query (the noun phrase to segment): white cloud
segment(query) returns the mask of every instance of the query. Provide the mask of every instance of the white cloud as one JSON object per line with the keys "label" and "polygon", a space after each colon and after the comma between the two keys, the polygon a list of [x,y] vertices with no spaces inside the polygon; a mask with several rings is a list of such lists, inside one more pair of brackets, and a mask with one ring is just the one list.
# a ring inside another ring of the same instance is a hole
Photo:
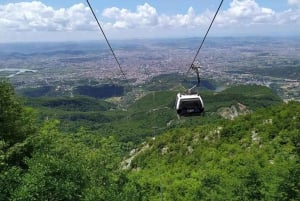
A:
{"label": "white cloud", "polygon": [[11,30],[20,31],[55,31],[78,30],[82,30],[91,29],[91,24],[94,24],[93,19],[89,10],[84,4],[76,4],[69,8],[55,9],[42,3],[38,1],[31,1],[33,2],[10,3],[6,5],[0,5],[0,27]]}
{"label": "white cloud", "polygon": [[157,25],[158,20],[158,16],[157,12],[155,8],[146,3],[143,5],[139,5],[137,8],[136,12],[132,12],[129,10],[125,9],[121,9],[114,7],[105,9],[102,14],[105,17],[116,20],[115,21],[112,25],[115,28],[132,28],[149,26],[153,26]]}
{"label": "white cloud", "polygon": [[102,14],[105,17],[113,21],[106,24],[114,28],[135,28],[150,27],[154,28],[175,27],[194,27],[200,25],[206,24],[209,20],[209,16],[213,14],[211,12],[207,12],[201,15],[197,15],[194,9],[191,7],[188,9],[186,14],[180,14],[168,16],[169,15],[159,15],[156,9],[147,3],[143,5],[137,6],[136,11],[131,11],[127,9],[122,9],[114,7],[105,9]]}
{"label": "white cloud", "polygon": [[300,6],[300,0],[288,0],[288,2],[291,6],[292,5]]}
{"label": "white cloud", "polygon": [[294,10],[290,9],[285,11],[284,12],[278,13],[277,18],[278,19],[277,22],[278,24],[283,25],[289,24],[294,27],[298,27],[299,30],[300,22],[300,12],[298,10]]}
{"label": "white cloud", "polygon": [[[136,11],[132,11],[115,7],[109,8],[103,11],[102,15],[110,21],[105,26],[115,30],[119,28],[125,29],[142,28],[160,29],[158,28],[185,28],[194,29],[205,28],[210,23],[215,11],[207,10],[202,13],[197,13],[192,6],[190,7],[185,14],[167,15],[159,14],[156,9],[147,3],[144,4],[137,7]],[[286,24],[299,23],[299,17],[300,11],[296,10],[289,10],[280,12],[276,12],[270,8],[260,6],[255,0],[232,0],[228,9],[220,12],[217,18],[214,26],[235,28],[248,27],[255,27],[257,25],[265,24],[267,29],[267,25],[276,25],[284,23]]]}
{"label": "white cloud", "polygon": [[[134,37],[137,35],[151,37],[153,33],[156,37],[174,34],[178,35],[181,33],[190,34],[197,33],[198,36],[201,30],[206,30],[213,17],[215,10],[207,10],[201,13],[197,12],[193,7],[188,8],[186,12],[170,15],[159,13],[156,8],[147,3],[137,6],[135,10],[114,7],[104,9],[100,15],[98,14],[100,20],[106,31],[115,34],[114,36],[119,37],[131,36]],[[80,3],[67,8],[56,9],[46,5],[39,1],[34,1],[30,2],[12,3],[4,5],[0,5],[0,31],[33,32],[62,32],[71,31],[73,32],[97,30],[98,29],[94,19],[87,5]],[[214,29],[220,31],[217,33],[237,33],[240,31],[256,33],[256,31],[280,31],[280,26],[286,32],[289,28],[297,33],[300,33],[300,9],[292,7],[284,11],[275,11],[270,8],[264,7],[258,4],[256,0],[232,0],[229,6],[226,10],[222,9],[219,14],[214,25]],[[300,5],[300,0],[288,0],[289,5]]]}
{"label": "white cloud", "polygon": [[204,12],[203,14],[197,15],[193,7],[190,7],[187,12],[186,14],[179,14],[172,16],[160,16],[159,19],[159,26],[162,27],[181,27],[194,28],[209,23],[213,14],[209,11]]}
{"label": "white cloud", "polygon": [[230,8],[222,13],[219,18],[222,18],[218,21],[224,24],[228,21],[230,25],[231,24],[248,25],[260,23],[274,22],[276,18],[276,12],[269,8],[261,7],[257,4],[255,0],[233,0],[230,4]]}

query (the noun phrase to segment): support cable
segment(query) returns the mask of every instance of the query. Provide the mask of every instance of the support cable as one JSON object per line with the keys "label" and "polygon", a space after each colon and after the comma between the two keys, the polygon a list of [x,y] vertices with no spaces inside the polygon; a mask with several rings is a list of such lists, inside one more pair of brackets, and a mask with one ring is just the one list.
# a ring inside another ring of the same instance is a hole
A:
{"label": "support cable", "polygon": [[[188,70],[186,74],[188,74],[192,68],[193,70],[194,68],[194,63],[197,58],[198,55],[203,45],[210,30],[220,9],[222,5],[224,0],[221,0],[220,4],[213,18],[207,31],[201,43],[200,47],[199,47],[195,56],[191,64],[189,69]],[[198,80],[199,82],[199,79]]]}
{"label": "support cable", "polygon": [[127,82],[128,83],[129,83],[124,72],[121,67],[120,63],[116,56],[112,47],[110,44],[109,40],[108,40],[104,31],[102,28],[102,27],[92,7],[90,3],[89,4],[89,0],[86,0],[89,7],[98,25],[98,26],[100,29],[105,39],[107,44],[109,47],[113,55],[115,60],[118,65],[120,71],[122,75]]}

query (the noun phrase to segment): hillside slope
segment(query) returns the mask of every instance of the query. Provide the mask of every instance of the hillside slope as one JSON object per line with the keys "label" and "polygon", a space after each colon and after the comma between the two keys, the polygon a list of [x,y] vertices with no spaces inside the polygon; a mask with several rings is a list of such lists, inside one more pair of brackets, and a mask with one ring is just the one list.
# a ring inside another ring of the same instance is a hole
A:
{"label": "hillside slope", "polygon": [[300,103],[296,102],[272,107],[247,115],[238,118],[232,121],[189,128],[179,128],[168,131],[155,139],[150,140],[143,144],[141,152],[135,151],[137,153],[132,162],[129,171],[130,187],[141,192],[140,196],[141,200],[158,200],[162,197],[166,200],[290,200],[300,200],[300,165],[299,161],[300,147]]}
{"label": "hillside slope", "polygon": [[[205,104],[205,109],[206,113],[205,118],[183,118],[179,121],[174,108],[175,104],[176,91],[166,91],[150,92],[134,102],[125,110],[118,109],[115,105],[109,103],[103,100],[80,96],[72,98],[60,97],[48,98],[50,97],[32,98],[28,99],[27,104],[28,105],[38,109],[41,119],[57,119],[61,121],[61,130],[74,132],[82,126],[97,133],[104,136],[108,136],[113,135],[121,141],[126,143],[131,142],[136,145],[142,142],[148,137],[152,137],[174,127],[185,127],[205,124],[218,121],[228,117],[235,117],[241,114],[248,113],[260,108],[278,104],[282,102],[280,98],[272,92],[272,90],[266,87],[252,85],[254,86],[236,86],[217,93],[210,91],[200,92]],[[232,108],[237,108],[232,116]]]}
{"label": "hillside slope", "polygon": [[[299,133],[300,103],[293,102],[265,108],[264,101],[269,99],[272,94],[264,95],[270,89],[254,86],[251,96],[235,94],[226,100],[224,95],[209,93],[202,97],[212,97],[220,95],[218,99],[214,98],[206,116],[197,118],[172,119],[176,114],[170,104],[173,97],[172,92],[151,93],[139,100],[125,111],[117,110],[114,105],[99,100],[82,98],[36,99],[30,103],[36,110],[24,106],[8,83],[0,82],[0,182],[0,200],[64,200],[68,201],[97,200],[113,201],[118,200],[130,201],[151,200],[257,200],[300,200]],[[237,103],[252,111],[247,115],[242,115],[228,121],[218,116],[217,108],[233,107]],[[48,115],[49,119],[36,121],[34,113]],[[280,102],[275,96],[270,105]],[[105,120],[94,115],[103,115],[110,118]],[[66,125],[72,121],[75,131]],[[257,93],[265,90],[262,97],[256,97]],[[247,104],[247,98],[254,98]],[[172,118],[166,126],[167,118]],[[50,118],[59,118],[61,122]],[[62,127],[68,128],[62,131]]]}

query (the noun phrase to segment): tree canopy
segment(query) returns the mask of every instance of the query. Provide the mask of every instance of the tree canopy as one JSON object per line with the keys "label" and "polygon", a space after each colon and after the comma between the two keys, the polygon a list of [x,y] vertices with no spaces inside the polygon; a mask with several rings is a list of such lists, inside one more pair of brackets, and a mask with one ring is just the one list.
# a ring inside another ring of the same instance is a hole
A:
{"label": "tree canopy", "polygon": [[[32,100],[31,104],[36,110],[26,107],[15,93],[13,87],[3,80],[0,85],[0,201],[13,200],[51,200],[55,201],[64,200],[80,201],[97,200],[109,201],[120,200],[128,201],[155,200],[185,200],[300,200],[300,167],[299,162],[300,144],[300,102],[281,103],[267,88],[247,87],[229,89],[221,94],[204,93],[206,99],[217,97],[217,101],[208,105],[209,116],[174,121],[171,106],[173,92],[162,92],[149,94],[134,104],[126,111],[117,110],[114,105],[92,99],[82,98],[69,99],[65,98]],[[219,107],[226,107],[243,101],[253,111],[230,120],[223,119],[215,114]],[[77,129],[63,129],[63,125],[72,121]],[[88,116],[90,124],[84,124],[81,118],[73,117],[77,115]],[[47,115],[51,118],[37,118],[34,111]],[[68,109],[69,104],[75,111]],[[228,99],[235,96],[235,100]],[[243,89],[248,89],[248,93]]]}

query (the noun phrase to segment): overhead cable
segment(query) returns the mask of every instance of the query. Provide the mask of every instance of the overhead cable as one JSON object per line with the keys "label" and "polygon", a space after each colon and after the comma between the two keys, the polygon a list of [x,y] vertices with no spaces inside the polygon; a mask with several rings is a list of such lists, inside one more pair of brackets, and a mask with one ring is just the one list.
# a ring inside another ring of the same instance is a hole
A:
{"label": "overhead cable", "polygon": [[213,18],[207,31],[201,43],[200,47],[199,47],[195,56],[187,72],[187,75],[194,66],[194,62],[196,61],[197,57],[198,56],[201,49],[203,45],[210,30],[220,9],[222,5],[224,0],[221,0],[221,1],[217,10]]}
{"label": "overhead cable", "polygon": [[89,7],[98,25],[98,26],[100,29],[106,41],[106,42],[110,49],[113,55],[115,60],[118,65],[120,71],[125,80],[128,82],[128,81],[124,72],[117,57],[116,56],[112,47],[110,44],[110,43],[98,19],[90,3],[89,4],[89,0],[86,0]]}

